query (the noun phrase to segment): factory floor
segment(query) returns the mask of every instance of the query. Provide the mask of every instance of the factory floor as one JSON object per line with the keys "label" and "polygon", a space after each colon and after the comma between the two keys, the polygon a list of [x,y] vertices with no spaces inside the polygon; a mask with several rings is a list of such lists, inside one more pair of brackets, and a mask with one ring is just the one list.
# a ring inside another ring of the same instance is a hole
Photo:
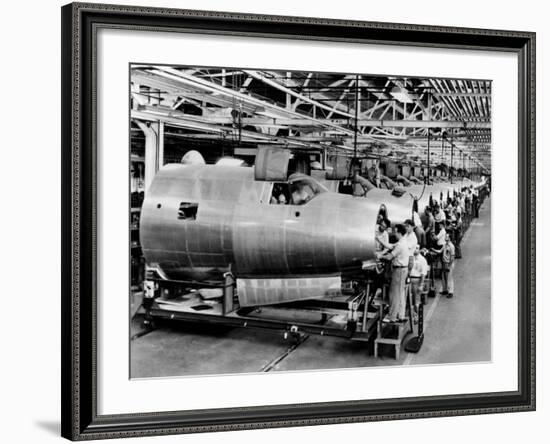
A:
{"label": "factory floor", "polygon": [[[142,317],[137,313],[131,324],[131,334],[136,335],[131,342],[131,378],[253,372],[401,365],[412,365],[491,361],[491,206],[489,197],[481,207],[479,217],[473,220],[462,242],[462,259],[457,259],[454,272],[455,286],[454,298],[449,299],[438,294],[433,298],[429,298],[424,308],[424,341],[419,353],[407,353],[402,346],[399,359],[395,359],[394,346],[380,345],[378,359],[368,352],[366,344],[333,337],[311,335],[303,337],[301,342],[297,344],[286,339],[279,333],[247,329],[192,325],[172,322],[162,323],[154,331],[138,336],[143,332]],[[131,303],[133,313],[138,309],[141,295],[136,292]],[[436,290],[441,290],[441,282],[436,280]]]}

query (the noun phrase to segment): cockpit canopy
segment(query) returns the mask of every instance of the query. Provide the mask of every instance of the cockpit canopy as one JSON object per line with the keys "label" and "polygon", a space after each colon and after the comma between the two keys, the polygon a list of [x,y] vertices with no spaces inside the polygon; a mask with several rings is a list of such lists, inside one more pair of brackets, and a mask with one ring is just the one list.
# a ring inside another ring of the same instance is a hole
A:
{"label": "cockpit canopy", "polygon": [[295,173],[290,175],[286,183],[274,183],[271,203],[278,204],[303,205],[310,201],[319,194],[330,191],[325,186],[312,177],[301,173]]}

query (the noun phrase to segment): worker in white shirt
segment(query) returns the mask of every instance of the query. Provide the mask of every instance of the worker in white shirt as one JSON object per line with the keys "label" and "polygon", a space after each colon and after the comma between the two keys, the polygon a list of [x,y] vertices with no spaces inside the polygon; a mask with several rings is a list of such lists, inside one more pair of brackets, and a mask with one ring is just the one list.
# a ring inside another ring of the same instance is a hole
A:
{"label": "worker in white shirt", "polygon": [[435,244],[437,245],[437,249],[440,249],[445,243],[446,231],[444,227],[444,223],[439,222],[438,224],[436,221],[435,228]]}
{"label": "worker in white shirt", "polygon": [[463,192],[461,194],[460,192],[459,205],[461,209],[461,213],[462,215],[465,211],[465,196]]}
{"label": "worker in white shirt", "polygon": [[377,161],[373,166],[374,170],[374,183],[378,189],[379,187],[380,189],[380,172],[379,168],[378,163]]}
{"label": "worker in white shirt", "polygon": [[410,254],[408,245],[405,239],[406,229],[404,225],[398,224],[396,227],[396,236],[398,240],[393,246],[392,250],[381,257],[384,259],[391,260],[392,266],[392,271],[390,288],[389,292],[390,300],[390,306],[388,315],[383,320],[383,322],[402,322],[406,321],[405,316],[405,311],[406,307],[405,300],[405,291],[406,281],[409,270],[409,262]]}
{"label": "worker in white shirt", "polygon": [[436,222],[445,222],[446,218],[445,212],[444,211],[440,206],[439,204],[436,204],[434,208],[434,218]]}
{"label": "worker in white shirt", "polygon": [[461,208],[460,203],[459,199],[458,199],[454,201],[454,205],[453,206],[454,210],[457,215],[461,215],[463,211],[462,206]]}
{"label": "worker in white shirt", "polygon": [[406,233],[405,236],[406,241],[409,248],[409,255],[412,257],[416,248],[418,244],[418,240],[416,235],[414,231],[414,224],[412,220],[408,219],[405,222]]}
{"label": "worker in white shirt", "polygon": [[387,219],[381,218],[380,219],[376,227],[375,238],[375,252],[379,254],[383,254],[387,249],[391,247],[391,245],[389,241],[389,237],[388,228],[390,226],[390,222]]}
{"label": "worker in white shirt", "polygon": [[420,252],[420,247],[418,246],[414,250],[412,268],[410,272],[411,287],[411,291],[415,313],[414,317],[415,323],[417,322],[418,311],[420,303],[425,303],[421,299],[421,294],[423,290],[426,278],[429,270],[427,261],[424,256]]}
{"label": "worker in white shirt", "polygon": [[422,227],[422,222],[420,217],[418,213],[418,211],[413,211],[413,219],[412,219],[414,223],[415,227],[418,226]]}
{"label": "worker in white shirt", "polygon": [[448,216],[447,220],[451,223],[457,222],[456,221],[456,212],[454,208],[454,207],[450,206],[448,212]]}

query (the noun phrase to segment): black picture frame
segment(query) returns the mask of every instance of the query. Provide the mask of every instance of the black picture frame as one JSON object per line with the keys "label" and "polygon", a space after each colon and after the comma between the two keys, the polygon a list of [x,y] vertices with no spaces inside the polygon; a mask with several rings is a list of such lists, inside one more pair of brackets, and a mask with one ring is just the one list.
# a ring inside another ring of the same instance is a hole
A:
{"label": "black picture frame", "polygon": [[[535,33],[511,31],[293,17],[77,3],[62,7],[62,129],[62,436],[72,440],[109,438],[322,424],[535,410]],[[95,49],[96,31],[101,27],[248,36],[362,43],[392,44],[431,47],[510,51],[517,54],[519,63],[519,89],[518,190],[519,194],[518,343],[518,390],[509,392],[356,401],[163,412],[101,416],[97,415],[96,366],[96,180]]]}

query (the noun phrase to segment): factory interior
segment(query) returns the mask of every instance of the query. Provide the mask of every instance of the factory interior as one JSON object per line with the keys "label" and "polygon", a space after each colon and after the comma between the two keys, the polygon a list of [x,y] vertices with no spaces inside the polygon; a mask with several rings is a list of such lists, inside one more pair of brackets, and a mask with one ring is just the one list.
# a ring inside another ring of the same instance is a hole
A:
{"label": "factory interior", "polygon": [[[427,78],[379,75],[135,64],[130,66],[130,216],[130,378],[141,378],[477,362],[491,361],[491,81],[476,79]],[[397,246],[413,238],[406,262],[400,262]]]}

